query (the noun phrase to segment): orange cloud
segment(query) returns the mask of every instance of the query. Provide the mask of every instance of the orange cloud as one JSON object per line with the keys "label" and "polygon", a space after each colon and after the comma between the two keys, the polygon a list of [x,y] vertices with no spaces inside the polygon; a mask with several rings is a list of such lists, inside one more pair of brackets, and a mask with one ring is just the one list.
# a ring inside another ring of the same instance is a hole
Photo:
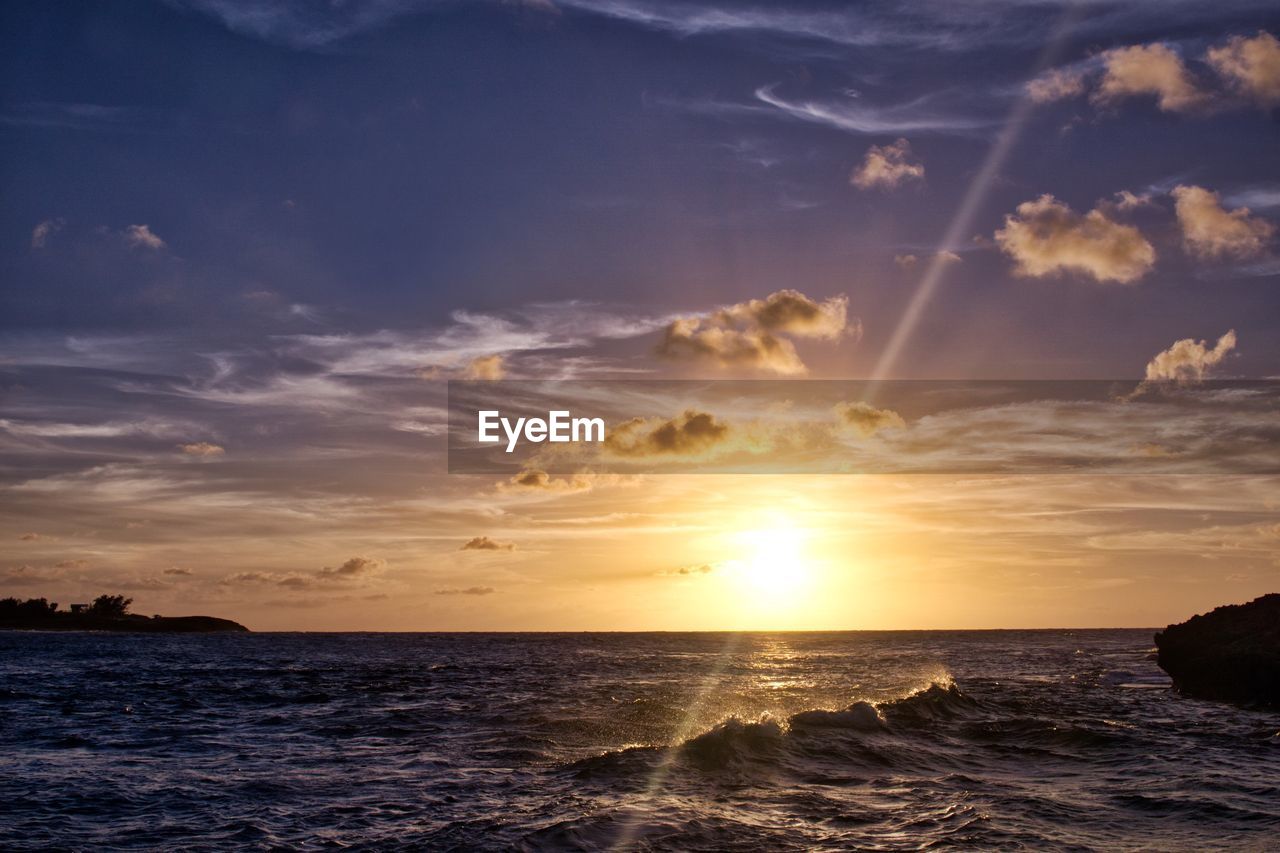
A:
{"label": "orange cloud", "polygon": [[223,455],[225,451],[224,447],[208,442],[198,442],[179,445],[179,450],[186,455],[208,458]]}
{"label": "orange cloud", "polygon": [[468,365],[465,372],[465,378],[472,380],[502,380],[506,374],[505,360],[501,353],[474,358]]}
{"label": "orange cloud", "polygon": [[494,540],[486,536],[477,536],[467,541],[461,546],[460,550],[467,551],[513,551],[517,547],[512,543],[502,543]]}
{"label": "orange cloud", "polygon": [[1239,92],[1264,107],[1269,107],[1280,104],[1280,41],[1272,34],[1261,31],[1253,38],[1234,36],[1223,46],[1212,48],[1206,53],[1206,61]]}
{"label": "orange cloud", "polygon": [[1156,256],[1154,248],[1135,227],[1115,222],[1098,208],[1080,216],[1051,195],[1045,194],[1038,199],[1020,204],[1015,214],[1006,216],[1005,226],[993,234],[1000,248],[1016,261],[1015,275],[1039,277],[1059,272],[1082,272],[1101,282],[1111,281],[1125,283],[1139,279],[1153,267]]}
{"label": "orange cloud", "polygon": [[842,402],[835,406],[835,412],[843,424],[851,428],[864,437],[869,437],[884,429],[905,427],[905,422],[901,416],[892,410],[876,408],[866,402]]}
{"label": "orange cloud", "polygon": [[659,419],[633,418],[618,425],[611,430],[604,443],[606,450],[620,456],[637,457],[661,455],[685,455],[702,453],[725,440],[729,434],[729,426],[708,413],[690,410],[677,417],[665,420]]}
{"label": "orange cloud", "polygon": [[591,480],[586,476],[579,474],[569,478],[558,478],[550,476],[544,469],[528,468],[521,471],[507,480],[499,483],[497,488],[500,492],[553,493],[558,492],[565,493],[587,491],[592,488]]}
{"label": "orange cloud", "polygon": [[900,138],[890,145],[882,146],[872,146],[868,151],[862,164],[854,170],[850,177],[850,183],[863,190],[876,188],[883,189],[893,189],[908,181],[923,180],[925,173],[923,164],[910,161],[912,154],[909,143],[906,139]]}
{"label": "orange cloud", "polygon": [[1156,355],[1147,365],[1145,377],[1147,381],[1172,381],[1184,384],[1193,384],[1204,380],[1214,366],[1220,363],[1237,344],[1237,337],[1233,329],[1221,336],[1215,346],[1210,348],[1205,340],[1198,342],[1190,338],[1177,341],[1167,349]]}
{"label": "orange cloud", "polygon": [[1249,208],[1243,207],[1229,212],[1222,207],[1217,193],[1197,186],[1180,185],[1173,190],[1177,218],[1182,230],[1184,247],[1189,253],[1202,258],[1214,258],[1226,256],[1245,258],[1260,254],[1275,231],[1275,227],[1267,221],[1251,216]]}
{"label": "orange cloud", "polygon": [[1155,43],[1112,49],[1103,54],[1105,74],[1092,98],[1098,103],[1109,104],[1134,96],[1154,95],[1159,109],[1168,112],[1186,112],[1200,109],[1207,104],[1209,97],[1195,82],[1180,56],[1165,44]]}
{"label": "orange cloud", "polygon": [[1085,87],[1083,74],[1069,69],[1053,69],[1025,84],[1027,95],[1033,102],[1042,103],[1057,101],[1077,96],[1084,92]]}
{"label": "orange cloud", "polygon": [[707,314],[677,319],[666,327],[657,351],[660,356],[675,359],[682,358],[709,361],[723,367],[743,366],[784,375],[803,374],[807,369],[799,357],[791,337],[835,341],[846,333],[861,334],[856,319],[851,326],[847,316],[848,297],[838,296],[819,302],[795,290],[786,289],[775,292],[764,299],[752,299]]}

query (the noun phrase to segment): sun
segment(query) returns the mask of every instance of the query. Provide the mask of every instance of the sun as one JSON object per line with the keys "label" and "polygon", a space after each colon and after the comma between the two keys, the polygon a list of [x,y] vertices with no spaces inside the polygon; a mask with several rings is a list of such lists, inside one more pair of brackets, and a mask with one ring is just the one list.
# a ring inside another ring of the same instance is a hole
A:
{"label": "sun", "polygon": [[758,601],[769,602],[779,605],[792,602],[807,589],[812,579],[812,568],[808,548],[809,533],[786,517],[777,517],[769,520],[765,526],[739,532],[736,536],[739,556],[730,563],[732,577],[742,593]]}

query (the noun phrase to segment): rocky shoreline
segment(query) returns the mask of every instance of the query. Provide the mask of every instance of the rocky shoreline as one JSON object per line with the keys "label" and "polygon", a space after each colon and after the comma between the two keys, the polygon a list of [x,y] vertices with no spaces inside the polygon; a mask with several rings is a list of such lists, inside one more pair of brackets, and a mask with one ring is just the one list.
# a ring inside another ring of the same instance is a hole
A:
{"label": "rocky shoreline", "polygon": [[1159,666],[1171,676],[1175,689],[1185,695],[1200,698],[1280,708],[1280,593],[1271,593],[1244,604],[1223,606],[1168,627],[1155,635]]}

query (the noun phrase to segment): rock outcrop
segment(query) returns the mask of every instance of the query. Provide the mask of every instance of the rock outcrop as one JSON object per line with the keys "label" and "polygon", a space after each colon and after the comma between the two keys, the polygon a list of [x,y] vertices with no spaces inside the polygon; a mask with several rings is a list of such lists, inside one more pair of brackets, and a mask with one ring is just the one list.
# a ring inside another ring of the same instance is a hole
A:
{"label": "rock outcrop", "polygon": [[1169,627],[1155,635],[1159,665],[1172,677],[1175,689],[1187,696],[1280,708],[1280,593],[1272,593],[1245,604],[1224,606]]}

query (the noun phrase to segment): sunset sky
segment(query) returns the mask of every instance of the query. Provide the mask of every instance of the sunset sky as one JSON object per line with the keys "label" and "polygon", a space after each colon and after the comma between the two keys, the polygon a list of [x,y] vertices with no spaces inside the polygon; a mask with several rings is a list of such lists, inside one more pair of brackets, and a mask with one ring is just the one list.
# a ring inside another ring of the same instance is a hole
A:
{"label": "sunset sky", "polygon": [[[449,379],[1141,379],[1178,382],[1280,376],[1280,12],[1271,0],[719,3],[609,0],[503,2],[177,0],[126,4],[5,2],[0,13],[0,594],[71,602],[122,591],[141,613],[225,615],[260,630],[531,630],[936,628],[1159,625],[1280,588],[1280,478],[1273,475],[762,475],[569,473],[531,467],[513,476],[446,473],[446,384]],[[921,421],[873,406],[839,410],[860,437],[919,428]],[[1274,449],[1280,430],[1273,417],[1255,432]]]}

